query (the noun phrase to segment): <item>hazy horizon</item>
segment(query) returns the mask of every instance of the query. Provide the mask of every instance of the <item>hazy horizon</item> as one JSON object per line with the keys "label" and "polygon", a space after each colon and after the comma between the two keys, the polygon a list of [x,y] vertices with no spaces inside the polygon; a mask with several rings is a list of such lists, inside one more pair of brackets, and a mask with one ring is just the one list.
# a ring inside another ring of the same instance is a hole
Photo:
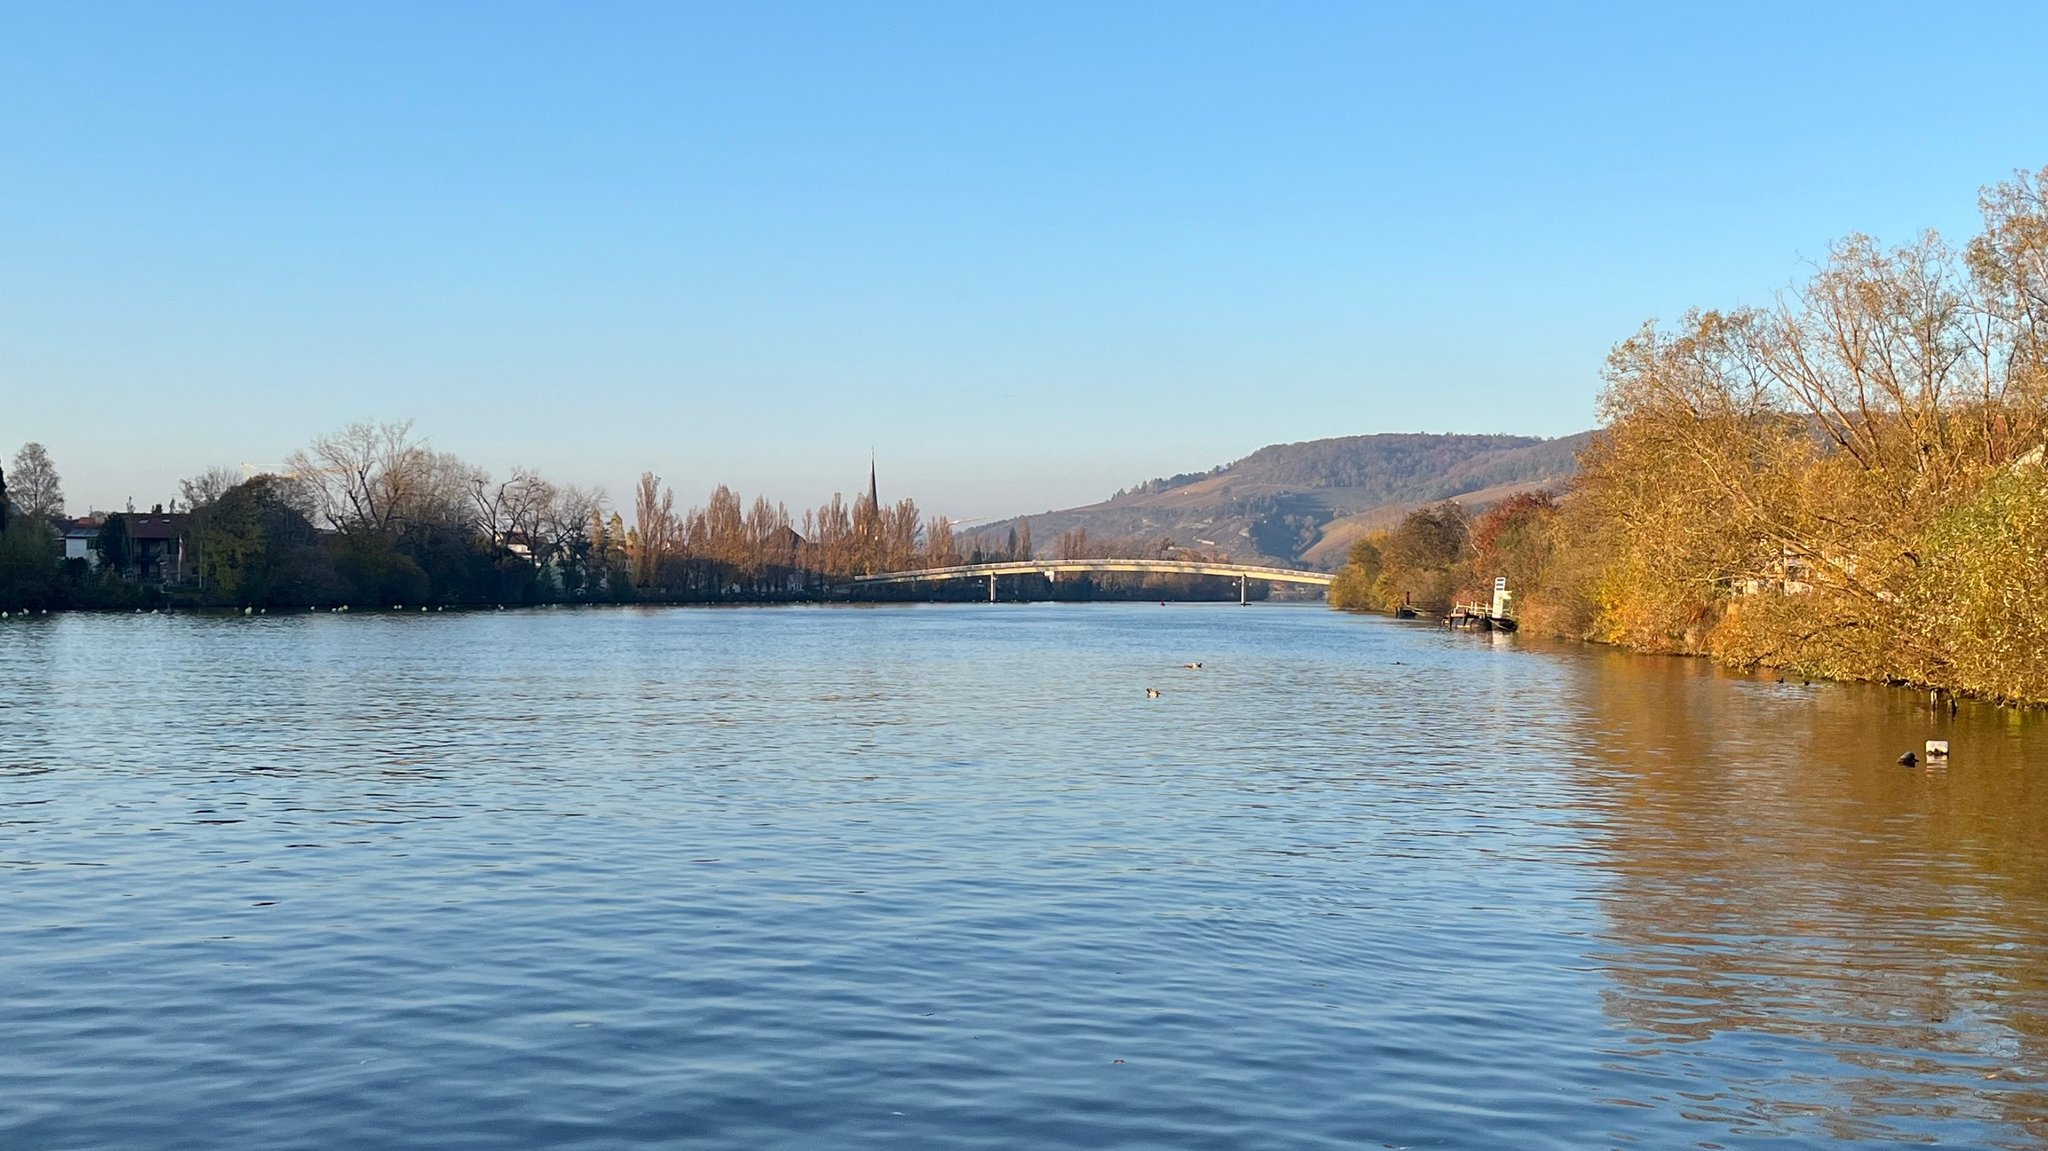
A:
{"label": "hazy horizon", "polygon": [[1930,225],[1957,239],[1974,230],[1976,189],[2048,160],[2034,77],[2048,11],[1773,8],[1551,15],[1510,8],[1442,15],[1331,6],[1271,10],[1157,5],[719,9],[660,6],[292,9],[223,5],[11,9],[0,80],[0,249],[0,453],[40,440],[56,459],[73,510],[168,501],[181,478],[215,465],[267,465],[350,420],[411,420],[432,444],[501,473],[521,463],[628,503],[633,476],[651,469],[693,503],[720,482],[800,509],[863,486],[872,450],[885,493],[958,518],[997,518],[1100,500],[1132,482],[1227,463],[1267,444],[1394,430],[1563,436],[1592,426],[1602,357],[1646,319],[1769,299],[1849,231],[1902,243]]}

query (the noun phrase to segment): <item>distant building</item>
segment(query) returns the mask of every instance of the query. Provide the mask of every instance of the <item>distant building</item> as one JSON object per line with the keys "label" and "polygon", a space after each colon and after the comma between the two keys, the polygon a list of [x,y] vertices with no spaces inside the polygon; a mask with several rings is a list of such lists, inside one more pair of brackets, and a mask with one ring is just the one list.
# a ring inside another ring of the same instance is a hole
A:
{"label": "distant building", "polygon": [[784,591],[794,594],[803,593],[807,583],[804,559],[810,544],[802,535],[787,525],[782,525],[774,531],[766,542],[763,559],[766,567],[778,574]]}
{"label": "distant building", "polygon": [[771,532],[763,547],[763,561],[770,566],[787,567],[797,567],[808,543],[801,534],[785,524]]}
{"label": "distant building", "polygon": [[[1766,563],[1763,574],[1734,580],[1735,594],[1748,596],[1771,594],[1793,596],[1809,594],[1814,588],[1815,563],[1812,557],[1795,548],[1785,546],[1780,548],[1778,555]],[[1857,565],[1853,558],[1840,558],[1829,556],[1830,565],[1837,570],[1853,574]]]}
{"label": "distant building", "polygon": [[83,559],[90,567],[97,568],[100,561],[97,544],[101,523],[99,519],[90,517],[63,520],[64,559]]}
{"label": "distant building", "polygon": [[139,579],[148,582],[181,582],[188,574],[187,555],[191,516],[187,513],[164,513],[160,505],[149,512],[124,515],[131,546],[133,565]]}

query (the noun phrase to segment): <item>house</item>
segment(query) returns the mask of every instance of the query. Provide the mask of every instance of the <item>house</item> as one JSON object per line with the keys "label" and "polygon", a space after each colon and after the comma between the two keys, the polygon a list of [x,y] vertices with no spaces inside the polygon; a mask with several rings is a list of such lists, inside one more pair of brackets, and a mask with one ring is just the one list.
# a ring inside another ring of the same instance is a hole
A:
{"label": "house", "polygon": [[764,576],[781,584],[781,592],[799,596],[807,589],[809,578],[805,568],[805,560],[810,544],[803,536],[785,524],[779,526],[771,532],[763,548]]}
{"label": "house", "polygon": [[64,551],[63,555],[66,560],[81,559],[95,569],[100,561],[97,545],[101,522],[98,518],[90,517],[67,519],[62,522]]}
{"label": "house", "polygon": [[[1814,592],[1819,582],[1839,590],[1848,581],[1854,580],[1861,565],[1858,556],[1827,551],[1812,553],[1790,545],[1781,545],[1775,558],[1763,562],[1759,573],[1732,581],[1732,591],[1738,595],[1755,595],[1772,594],[1788,596],[1808,595]],[[1883,599],[1888,594],[1880,590],[1877,594]]]}
{"label": "house", "polygon": [[127,514],[124,518],[130,542],[132,565],[139,579],[148,582],[182,582],[192,571],[187,557],[191,515],[187,513],[164,513],[159,505],[149,512]]}

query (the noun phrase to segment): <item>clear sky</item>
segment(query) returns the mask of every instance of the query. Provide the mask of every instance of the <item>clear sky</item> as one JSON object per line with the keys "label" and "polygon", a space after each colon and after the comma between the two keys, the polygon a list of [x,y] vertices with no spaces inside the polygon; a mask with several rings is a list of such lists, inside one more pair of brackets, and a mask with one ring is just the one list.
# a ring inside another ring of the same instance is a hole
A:
{"label": "clear sky", "polygon": [[718,481],[800,506],[860,486],[873,448],[886,495],[964,518],[1085,502],[1152,475],[1207,468],[1270,442],[1379,431],[1572,432],[1591,425],[1605,350],[1648,317],[1767,299],[1844,232],[1969,234],[1979,186],[2048,163],[2048,4],[1454,5],[1127,3],[196,3],[133,5],[32,2],[0,4],[0,452],[40,439],[63,471],[72,511],[169,499],[179,478],[214,464],[267,463],[350,419],[413,419],[436,446],[498,470],[520,462],[629,500],[632,478],[651,468],[695,503]]}

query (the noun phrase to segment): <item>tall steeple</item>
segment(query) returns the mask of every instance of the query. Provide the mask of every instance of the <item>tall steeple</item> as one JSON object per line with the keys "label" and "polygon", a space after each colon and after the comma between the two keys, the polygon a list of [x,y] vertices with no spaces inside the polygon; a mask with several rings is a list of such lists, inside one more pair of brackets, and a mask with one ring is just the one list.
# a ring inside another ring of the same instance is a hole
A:
{"label": "tall steeple", "polygon": [[879,514],[879,504],[874,456],[871,451],[870,482],[868,496],[870,507]]}

